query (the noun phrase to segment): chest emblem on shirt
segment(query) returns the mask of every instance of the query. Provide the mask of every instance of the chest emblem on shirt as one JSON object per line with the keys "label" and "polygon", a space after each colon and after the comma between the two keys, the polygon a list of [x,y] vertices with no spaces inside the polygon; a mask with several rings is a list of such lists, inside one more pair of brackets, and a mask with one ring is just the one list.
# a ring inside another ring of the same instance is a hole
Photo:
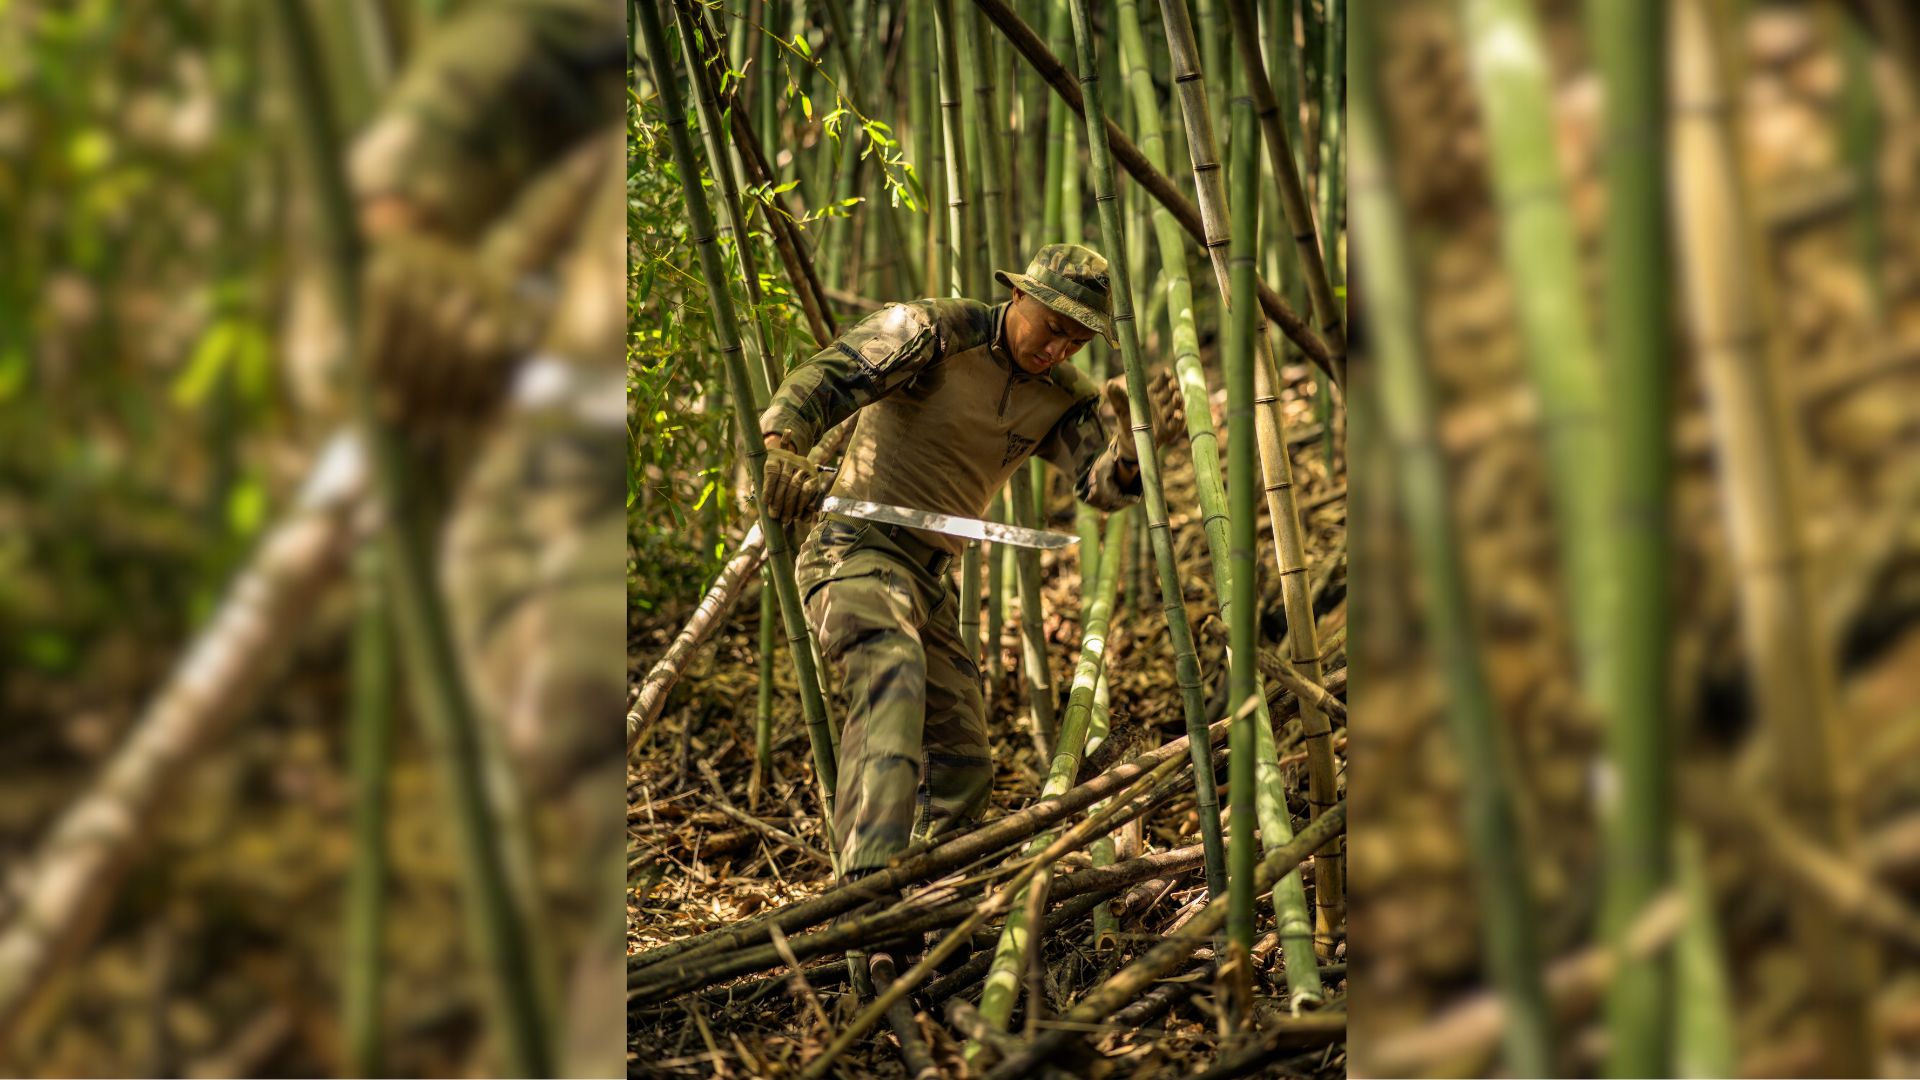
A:
{"label": "chest emblem on shirt", "polygon": [[1007,447],[1001,463],[1003,467],[1012,463],[1024,455],[1036,444],[1037,440],[1010,432],[1007,436]]}

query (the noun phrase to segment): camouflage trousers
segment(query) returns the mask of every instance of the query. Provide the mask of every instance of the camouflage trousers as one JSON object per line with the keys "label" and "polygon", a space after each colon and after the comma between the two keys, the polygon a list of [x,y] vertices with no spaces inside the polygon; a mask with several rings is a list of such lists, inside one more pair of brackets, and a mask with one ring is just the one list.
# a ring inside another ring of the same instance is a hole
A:
{"label": "camouflage trousers", "polygon": [[843,875],[882,866],[912,842],[957,831],[978,818],[991,791],[992,769],[978,669],[958,638],[956,589],[942,565],[910,538],[896,542],[885,527],[829,516],[811,533],[800,552],[795,574],[808,621],[834,678],[843,722],[837,766],[835,828]]}

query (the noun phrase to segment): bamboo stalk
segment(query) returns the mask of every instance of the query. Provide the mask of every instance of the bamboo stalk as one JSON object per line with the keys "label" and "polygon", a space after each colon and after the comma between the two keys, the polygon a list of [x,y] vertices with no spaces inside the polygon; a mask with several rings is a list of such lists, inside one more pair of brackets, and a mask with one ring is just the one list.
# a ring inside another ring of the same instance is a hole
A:
{"label": "bamboo stalk", "polygon": [[[1036,732],[1043,742],[1052,738],[1056,719],[1056,699],[1044,630],[1041,570],[1037,552],[1028,549],[1016,556],[1016,576],[1020,599],[1023,661]],[[1031,473],[1022,466],[1013,472],[1010,482],[1016,524],[1036,529],[1040,523],[1032,514]]]}
{"label": "bamboo stalk", "polygon": [[[1328,137],[1337,145],[1338,100],[1331,92],[1323,97],[1323,114],[1333,121],[1331,137],[1326,123],[1322,128],[1322,205],[1318,229],[1301,179],[1287,129],[1282,121],[1281,108],[1262,62],[1257,17],[1251,0],[1223,0],[1231,10],[1240,73],[1248,79],[1272,172],[1278,180],[1282,206],[1320,334],[1330,351],[1336,372],[1344,369],[1346,352],[1344,318],[1331,288],[1333,260],[1324,253],[1337,247],[1337,229],[1331,209],[1331,189],[1325,186],[1329,176],[1337,176],[1338,164],[1327,161]],[[1321,244],[1323,228],[1327,247]]]}
{"label": "bamboo stalk", "polygon": [[[449,810],[458,831],[469,937],[487,973],[495,1019],[502,1029],[506,1068],[523,1075],[547,1075],[554,1059],[539,1000],[539,973],[525,912],[517,910],[501,845],[495,840],[500,826],[485,784],[482,738],[436,582],[426,529],[416,510],[423,505],[403,441],[381,421],[371,378],[359,359],[351,385],[356,426],[373,462],[373,475],[387,514],[381,537],[397,628],[409,661],[409,682],[436,753]],[[284,0],[273,8],[302,121],[293,126],[301,133],[316,190],[314,202],[333,300],[350,342],[357,331],[361,251],[338,149],[339,139],[307,8],[294,0]]]}
{"label": "bamboo stalk", "polygon": [[[1645,76],[1645,58],[1665,54],[1665,5],[1651,0],[1621,0],[1590,9],[1591,28],[1605,82],[1605,159],[1608,214],[1605,232],[1607,369],[1616,405],[1610,451],[1618,484],[1610,541],[1617,547],[1620,578],[1613,623],[1608,752],[1620,784],[1614,805],[1606,809],[1606,864],[1601,937],[1619,949],[1639,912],[1665,889],[1670,875],[1670,757],[1678,750],[1670,710],[1669,520],[1672,398],[1671,311],[1665,200],[1664,83]],[[1672,966],[1662,957],[1634,959],[1626,953],[1608,993],[1609,1075],[1624,1077],[1674,1073]]]}
{"label": "bamboo stalk", "polygon": [[[715,178],[726,234],[731,236],[757,335],[759,363],[748,367],[756,389],[755,412],[762,408],[783,377],[785,365],[773,348],[774,339],[768,320],[753,248],[743,215],[738,182],[733,171],[728,135],[716,98],[714,66],[722,63],[719,40],[710,33],[698,34],[685,2],[672,4],[686,53],[685,57],[695,91],[696,113],[709,166],[709,175]],[[695,41],[704,36],[711,53],[696,52]]]}
{"label": "bamboo stalk", "polygon": [[756,701],[755,752],[753,769],[749,785],[748,805],[756,806],[765,781],[771,777],[773,769],[772,746],[774,688],[774,668],[773,657],[778,641],[776,606],[778,599],[768,571],[762,568],[759,592],[759,631],[757,665],[758,692]]}
{"label": "bamboo stalk", "polygon": [[[1380,445],[1393,448],[1397,485],[1425,594],[1424,618],[1449,688],[1448,723],[1464,771],[1475,780],[1464,787],[1465,818],[1479,892],[1488,969],[1506,1007],[1505,1068],[1514,1075],[1553,1076],[1552,1030],[1509,779],[1502,765],[1492,695],[1480,657],[1463,565],[1450,513],[1445,461],[1437,436],[1431,386],[1421,353],[1418,297],[1405,228],[1394,198],[1377,77],[1378,61],[1373,20],[1363,18],[1349,28],[1354,70],[1360,75],[1349,83],[1350,193],[1360,269],[1379,374]],[[1357,412],[1350,403],[1349,417],[1368,420],[1365,404]]]}
{"label": "bamboo stalk", "polygon": [[[1047,46],[1004,0],[973,0],[977,5],[1075,113],[1085,116],[1085,105],[1079,84]],[[1114,160],[1160,203],[1168,208],[1195,242],[1205,244],[1207,235],[1200,213],[1165,174],[1151,167],[1132,140],[1109,120],[1104,125]],[[1287,336],[1296,341],[1309,359],[1325,368],[1333,364],[1326,344],[1308,322],[1290,307],[1274,290],[1263,282],[1258,289],[1262,307]],[[1337,383],[1341,378],[1339,371],[1331,371]]]}
{"label": "bamboo stalk", "polygon": [[[793,663],[826,812],[832,813],[836,783],[834,752],[809,635],[801,609],[793,574],[793,553],[787,527],[772,519],[758,498],[764,467],[765,449],[752,412],[752,390],[740,346],[739,333],[726,276],[713,239],[712,214],[700,185],[698,166],[683,124],[674,121],[667,125],[696,246],[713,308],[713,321],[732,386],[736,418],[747,457],[749,475],[759,515]],[[658,15],[650,4],[636,4],[663,108],[668,117],[684,116],[678,83],[673,76]]]}
{"label": "bamboo stalk", "polygon": [[[1007,551],[1009,544],[983,544],[987,573],[987,586],[985,632],[985,670],[989,687],[988,696],[989,700],[1005,676],[1001,643],[1002,628],[1005,621],[1004,599],[1006,591]],[[994,496],[988,511],[988,520],[1006,522],[1008,511],[1005,489]]]}
{"label": "bamboo stalk", "polygon": [[[1785,813],[1830,855],[1847,860],[1854,850],[1853,828],[1840,794],[1833,720],[1832,646],[1818,617],[1817,590],[1804,529],[1805,452],[1787,400],[1780,339],[1769,331],[1771,281],[1755,269],[1769,264],[1750,212],[1753,191],[1744,173],[1731,76],[1730,26],[1723,3],[1690,0],[1672,7],[1672,115],[1675,209],[1690,331],[1699,357],[1717,438],[1720,479],[1739,581],[1741,619],[1757,705],[1772,753],[1773,780]],[[1820,1071],[1837,1075],[1870,1075],[1877,1067],[1870,960],[1855,932],[1830,917],[1816,892],[1797,882],[1788,887],[1790,922],[1809,985],[1809,1008],[1821,1036]]]}
{"label": "bamboo stalk", "polygon": [[[1092,757],[1110,736],[1111,729],[1109,668],[1103,665],[1094,690],[1086,753]],[[1111,905],[1102,905],[1093,912],[1091,943],[1096,952],[1111,949],[1118,942],[1118,922]],[[1111,836],[1102,836],[1090,846],[1091,867],[1097,870],[1113,867],[1119,854]],[[1138,854],[1137,836],[1130,854]],[[1116,565],[1121,561],[1116,555]]]}
{"label": "bamboo stalk", "polygon": [[[1254,325],[1254,402],[1255,434],[1288,629],[1289,657],[1310,682],[1320,678],[1319,651],[1300,518],[1294,495],[1289,443],[1278,401],[1278,377],[1270,338],[1263,320]],[[1226,273],[1225,250],[1230,242],[1231,220],[1209,118],[1209,106],[1198,71],[1197,51],[1184,0],[1163,0],[1161,8],[1203,218],[1207,224],[1208,248],[1220,293],[1231,308],[1235,294]],[[1310,803],[1321,813],[1337,799],[1338,784],[1330,725],[1324,713],[1308,703],[1300,712],[1307,741]],[[1316,951],[1324,957],[1331,956],[1334,933],[1342,922],[1344,909],[1343,859],[1339,851],[1314,860]]]}
{"label": "bamboo stalk", "polygon": [[[1161,485],[1158,450],[1153,441],[1146,367],[1139,345],[1134,318],[1131,284],[1124,259],[1110,262],[1115,327],[1126,372],[1131,427],[1134,435],[1150,541],[1159,575],[1162,604],[1175,657],[1176,677],[1191,743],[1197,798],[1197,810],[1203,837],[1218,846],[1221,829],[1213,780],[1200,672],[1191,633]],[[1092,169],[1093,186],[1104,248],[1111,252],[1125,252],[1125,241],[1114,196],[1113,158],[1108,143],[1092,35],[1084,0],[1073,0],[1071,9]]]}
{"label": "bamboo stalk", "polygon": [[1257,693],[1255,466],[1254,421],[1253,339],[1256,313],[1252,298],[1258,230],[1258,160],[1253,104],[1243,69],[1229,107],[1233,212],[1239,223],[1228,246],[1232,303],[1226,327],[1225,370],[1228,404],[1229,565],[1232,597],[1229,664],[1230,760],[1229,787],[1230,816],[1228,950],[1218,974],[1226,992],[1228,1030],[1237,1032],[1246,1024],[1251,1006],[1251,952],[1254,935],[1253,875],[1255,871],[1254,706],[1264,698]]}
{"label": "bamboo stalk", "polygon": [[[1501,220],[1501,245],[1514,296],[1534,387],[1541,404],[1541,423],[1560,556],[1583,695],[1595,711],[1625,727],[1639,725],[1641,717],[1617,716],[1614,627],[1621,586],[1612,529],[1616,481],[1609,423],[1579,263],[1579,241],[1560,175],[1545,47],[1530,0],[1462,0],[1462,21],[1489,141],[1489,155]],[[1646,332],[1657,333],[1665,327],[1649,325]]]}
{"label": "bamboo stalk", "polygon": [[364,1076],[384,1075],[381,1050],[381,995],[385,930],[385,894],[388,865],[385,837],[387,790],[390,764],[393,681],[391,628],[384,600],[383,572],[376,547],[365,547],[356,556],[356,591],[360,609],[353,643],[352,670],[354,697],[349,753],[353,787],[351,810],[353,853],[347,888],[342,1016],[349,1070]]}
{"label": "bamboo stalk", "polygon": [[[1082,645],[1065,714],[1054,746],[1055,750],[1041,798],[1057,796],[1071,788],[1083,758],[1091,724],[1094,692],[1105,662],[1106,638],[1118,573],[1118,554],[1129,514],[1125,509],[1109,515],[1095,584],[1088,596]],[[1021,898],[1017,896],[996,947],[979,1010],[990,1022],[1005,1030],[1017,998],[1031,924]],[[1030,842],[1023,856],[1032,857],[1053,841],[1052,834],[1041,833]],[[978,1046],[969,1047],[969,1057],[978,1055]]]}

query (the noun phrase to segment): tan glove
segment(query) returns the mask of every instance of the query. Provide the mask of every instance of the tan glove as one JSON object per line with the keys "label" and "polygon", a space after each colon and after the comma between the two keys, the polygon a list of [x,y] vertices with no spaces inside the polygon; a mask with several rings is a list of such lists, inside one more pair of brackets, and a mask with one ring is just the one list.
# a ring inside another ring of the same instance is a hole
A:
{"label": "tan glove", "polygon": [[[1148,378],[1148,410],[1155,446],[1162,447],[1169,445],[1184,431],[1184,404],[1177,385],[1170,372],[1165,369],[1157,369]],[[1132,437],[1126,377],[1121,375],[1109,380],[1103,388],[1107,403],[1125,434],[1118,441],[1120,456],[1129,461],[1137,460],[1137,447]]]}
{"label": "tan glove", "polygon": [[398,424],[426,423],[481,413],[504,394],[510,362],[531,347],[538,330],[531,308],[512,297],[506,285],[465,248],[444,241],[408,235],[385,240],[373,254],[362,280],[361,352],[384,420]]}
{"label": "tan glove", "polygon": [[799,523],[816,513],[825,494],[825,490],[813,465],[805,457],[778,446],[769,446],[766,451],[762,487],[762,503],[774,520],[788,524]]}

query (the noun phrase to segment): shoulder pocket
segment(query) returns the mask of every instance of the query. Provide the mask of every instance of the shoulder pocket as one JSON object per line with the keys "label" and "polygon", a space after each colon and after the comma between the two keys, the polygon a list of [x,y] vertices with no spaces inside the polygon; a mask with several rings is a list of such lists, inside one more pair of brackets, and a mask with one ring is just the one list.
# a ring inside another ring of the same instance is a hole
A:
{"label": "shoulder pocket", "polygon": [[862,321],[835,342],[835,347],[859,364],[864,375],[875,380],[891,372],[905,368],[924,355],[932,346],[934,331],[932,319],[916,304],[894,304]]}

